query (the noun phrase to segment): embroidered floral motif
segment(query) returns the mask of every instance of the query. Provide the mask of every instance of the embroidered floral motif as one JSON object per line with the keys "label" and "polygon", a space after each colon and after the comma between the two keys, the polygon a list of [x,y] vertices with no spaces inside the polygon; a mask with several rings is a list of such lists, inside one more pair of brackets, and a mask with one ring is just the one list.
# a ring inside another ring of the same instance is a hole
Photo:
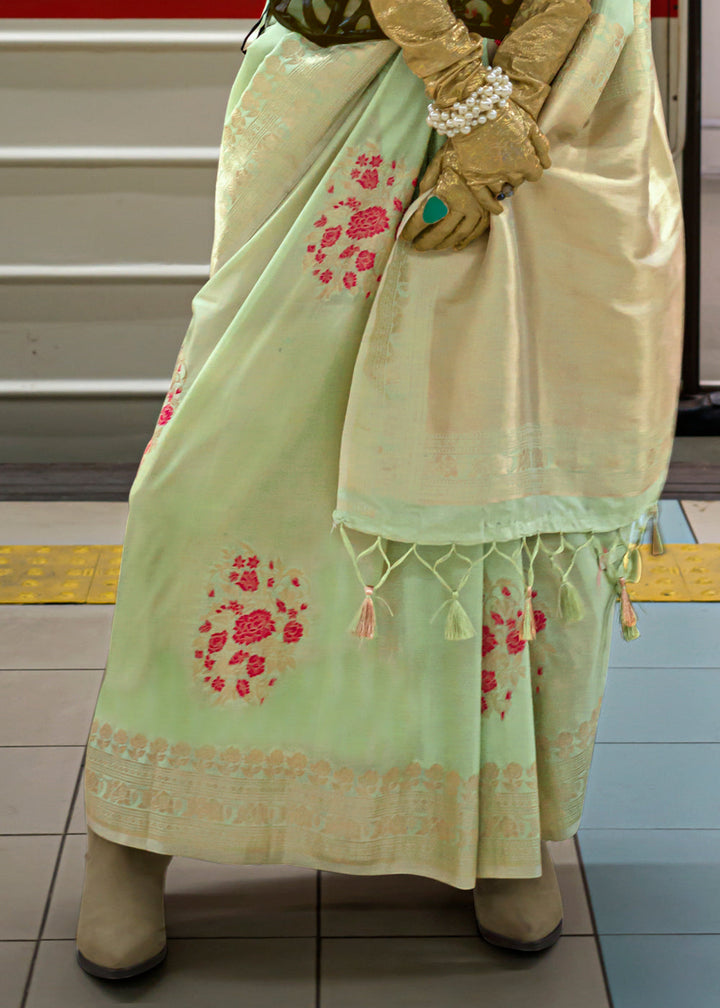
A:
{"label": "embroidered floral motif", "polygon": [[294,648],[305,634],[308,590],[308,581],[303,572],[294,568],[285,569],[278,560],[262,560],[248,544],[239,544],[237,556],[226,551],[221,562],[213,568],[207,594],[213,600],[214,610],[199,626],[193,646],[195,680],[207,690],[210,698],[216,702],[262,704],[278,675],[295,666]]}
{"label": "embroidered floral motif", "polygon": [[324,297],[334,293],[364,294],[367,299],[377,289],[398,223],[411,196],[415,180],[409,180],[407,166],[395,160],[388,162],[374,145],[368,145],[368,150],[361,152],[350,148],[338,169],[339,176],[326,190],[336,201],[314,221],[313,232],[306,238],[304,267],[311,271],[323,289],[319,293]]}
{"label": "embroidered floral motif", "polygon": [[[528,643],[520,637],[523,614],[512,597],[511,582],[502,580],[491,584],[486,580],[485,584],[486,602],[485,612],[489,612],[489,623],[483,626],[482,653],[484,659],[482,677],[482,692],[481,709],[483,714],[498,713],[504,718],[512,700],[513,691],[525,673],[524,653]],[[533,592],[535,629],[538,636],[547,626],[546,614],[536,606],[537,592]],[[543,674],[540,668],[538,675]]]}
{"label": "embroidered floral motif", "polygon": [[172,419],[178,407],[186,378],[186,368],[184,352],[181,347],[175,366],[168,391],[164,401],[152,436],[143,453],[143,458],[152,450],[164,428]]}

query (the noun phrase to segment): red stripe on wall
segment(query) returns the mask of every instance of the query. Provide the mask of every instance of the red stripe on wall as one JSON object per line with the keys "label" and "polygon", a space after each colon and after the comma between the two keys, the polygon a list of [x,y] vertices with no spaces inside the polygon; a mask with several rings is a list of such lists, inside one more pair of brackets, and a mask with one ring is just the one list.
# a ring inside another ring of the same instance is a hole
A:
{"label": "red stripe on wall", "polygon": [[158,18],[162,19],[199,18],[258,18],[264,6],[264,0],[174,0],[96,0],[5,0],[2,4],[2,18],[109,18],[123,19]]}
{"label": "red stripe on wall", "polygon": [[651,0],[651,6],[652,16],[658,18],[677,18],[679,15],[679,0]]}
{"label": "red stripe on wall", "polygon": [[[259,18],[265,0],[163,0],[73,0],[4,0],[2,7],[2,18],[114,18],[118,19],[165,18],[169,19],[192,18]],[[679,0],[651,0],[652,16],[659,18],[678,18]]]}

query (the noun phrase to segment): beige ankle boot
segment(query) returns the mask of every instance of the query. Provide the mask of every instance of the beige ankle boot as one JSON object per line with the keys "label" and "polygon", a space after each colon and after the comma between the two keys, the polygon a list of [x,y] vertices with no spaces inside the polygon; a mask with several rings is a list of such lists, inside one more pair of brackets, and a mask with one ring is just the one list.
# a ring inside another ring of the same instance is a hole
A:
{"label": "beige ankle boot", "polygon": [[555,870],[546,844],[542,843],[542,876],[538,878],[481,878],[477,880],[474,892],[475,913],[480,935],[491,944],[520,951],[533,952],[548,948],[556,942],[562,933],[563,907]]}
{"label": "beige ankle boot", "polygon": [[126,979],[144,972],[161,963],[167,952],[164,915],[164,881],[171,857],[118,844],[102,838],[88,827],[88,845],[85,876],[77,936],[77,955],[79,964],[86,972],[103,979]]}

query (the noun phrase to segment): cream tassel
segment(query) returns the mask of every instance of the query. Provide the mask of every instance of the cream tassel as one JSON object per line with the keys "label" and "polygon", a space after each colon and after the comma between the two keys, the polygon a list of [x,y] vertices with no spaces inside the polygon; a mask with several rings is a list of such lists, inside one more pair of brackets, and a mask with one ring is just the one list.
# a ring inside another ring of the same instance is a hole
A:
{"label": "cream tassel", "polygon": [[532,601],[532,586],[528,586],[526,589],[525,605],[520,639],[524,641],[528,641],[536,639],[536,635],[535,616]]}
{"label": "cream tassel", "polygon": [[468,615],[459,600],[457,591],[454,591],[448,609],[445,626],[444,636],[446,640],[456,641],[469,639],[476,636],[476,631]]}
{"label": "cream tassel", "polygon": [[621,587],[620,603],[621,601],[621,623],[623,636],[626,641],[631,641],[639,638],[640,634],[637,628],[637,617],[628,593],[626,579],[622,577],[618,579]]}
{"label": "cream tassel", "polygon": [[365,639],[372,639],[375,635],[376,620],[373,599],[373,586],[365,585],[365,598],[359,611],[353,633],[357,637]]}

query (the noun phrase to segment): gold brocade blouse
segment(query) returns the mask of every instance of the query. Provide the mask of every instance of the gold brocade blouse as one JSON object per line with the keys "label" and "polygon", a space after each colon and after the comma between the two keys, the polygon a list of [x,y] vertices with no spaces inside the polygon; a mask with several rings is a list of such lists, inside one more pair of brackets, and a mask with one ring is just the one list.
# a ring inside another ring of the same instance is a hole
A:
{"label": "gold brocade blouse", "polygon": [[[268,14],[288,29],[298,32],[320,46],[328,46],[377,39],[385,37],[372,12],[369,0],[270,0]],[[506,35],[522,0],[448,0],[453,13],[465,23],[472,32],[484,37],[500,40]]]}

